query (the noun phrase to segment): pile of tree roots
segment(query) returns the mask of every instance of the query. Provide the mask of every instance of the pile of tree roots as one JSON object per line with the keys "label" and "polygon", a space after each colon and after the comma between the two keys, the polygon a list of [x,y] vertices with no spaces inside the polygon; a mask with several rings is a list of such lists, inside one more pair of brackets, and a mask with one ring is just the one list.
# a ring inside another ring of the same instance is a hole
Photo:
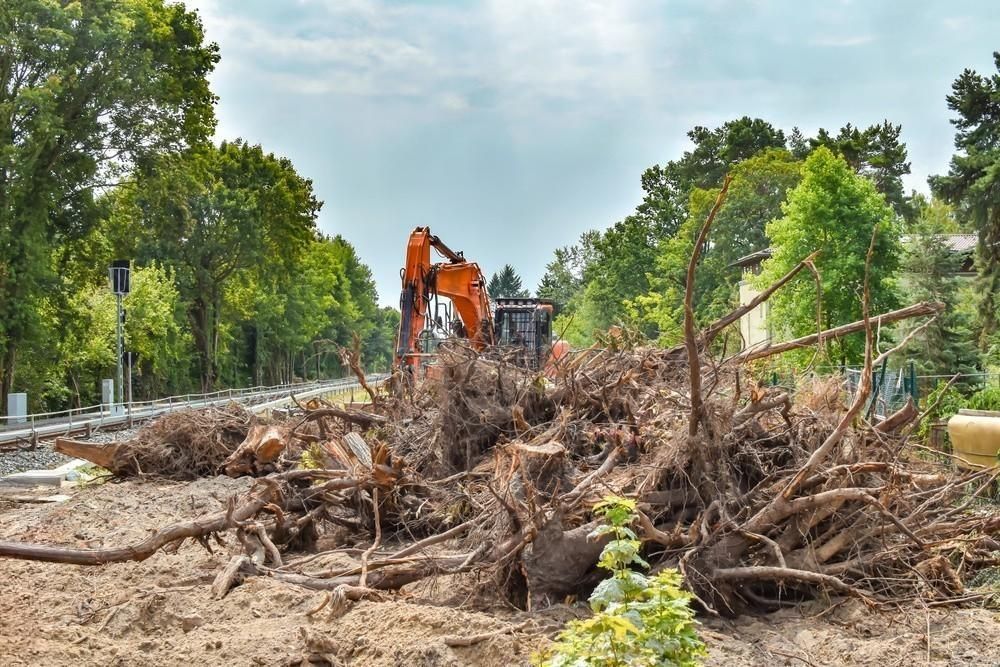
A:
{"label": "pile of tree roots", "polygon": [[[217,459],[211,474],[256,475],[254,486],[217,513],[165,527],[139,544],[91,551],[2,541],[1,556],[93,565],[146,558],[162,548],[233,530],[231,561],[215,580],[214,595],[223,596],[247,577],[264,576],[326,592],[337,603],[382,594],[424,579],[470,573],[448,580],[476,598],[534,610],[591,590],[601,576],[596,565],[603,543],[588,536],[597,524],[590,508],[607,494],[635,498],[640,511],[637,530],[652,568],[678,567],[704,612],[728,615],[771,609],[809,599],[852,596],[874,605],[920,600],[933,606],[974,599],[962,583],[979,570],[1000,565],[1000,515],[986,511],[984,501],[1000,471],[964,471],[927,454],[908,437],[922,417],[912,404],[880,419],[869,410],[871,369],[907,342],[879,353],[874,328],[903,318],[934,316],[941,304],[920,304],[777,346],[728,356],[720,337],[758,300],[697,331],[689,308],[684,345],[668,349],[632,345],[625,335],[610,336],[604,345],[572,352],[546,373],[527,371],[498,354],[482,355],[457,340],[444,343],[427,379],[417,382],[399,372],[362,407],[310,403],[277,424],[245,424],[242,442]],[[756,384],[746,361],[859,331],[866,336],[865,374],[854,396],[846,396],[837,379],[817,380],[794,391]],[[140,441],[129,450],[146,475],[158,473],[137,451]],[[126,465],[115,470],[123,476],[140,472]],[[763,292],[761,301],[788,279]]]}
{"label": "pile of tree roots", "polygon": [[[214,587],[220,596],[247,576],[265,576],[355,599],[430,577],[475,571],[467,580],[479,595],[497,597],[523,608],[537,608],[589,590],[600,577],[595,563],[603,544],[587,537],[596,524],[589,508],[606,494],[635,497],[641,510],[639,532],[653,567],[678,567],[705,610],[730,615],[828,595],[857,597],[875,604],[919,598],[937,604],[970,598],[961,583],[977,570],[998,565],[1000,518],[982,510],[981,500],[998,474],[993,471],[963,472],[924,456],[907,439],[919,416],[912,405],[879,421],[866,419],[867,384],[847,406],[838,381],[814,381],[791,396],[785,389],[757,386],[739,359],[689,365],[687,348],[595,347],[566,356],[551,380],[454,342],[443,346],[432,376],[415,386],[403,374],[393,378],[376,404],[359,407],[310,404],[278,424],[264,424],[233,410],[171,415],[141,432],[108,464],[117,475],[160,474],[175,477],[181,463],[196,474],[257,475],[255,486],[218,514],[166,527],[140,544],[94,551],[0,542],[1,555],[82,564],[146,558],[162,547],[231,530],[238,534],[236,553]],[[358,558],[357,568],[323,568],[325,552],[343,552]],[[706,356],[703,336],[694,356]]]}

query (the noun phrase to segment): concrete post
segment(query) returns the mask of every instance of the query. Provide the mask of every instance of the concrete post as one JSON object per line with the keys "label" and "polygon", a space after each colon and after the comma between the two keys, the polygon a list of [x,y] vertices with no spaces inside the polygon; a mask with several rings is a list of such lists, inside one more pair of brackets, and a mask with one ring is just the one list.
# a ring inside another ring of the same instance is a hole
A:
{"label": "concrete post", "polygon": [[114,386],[114,379],[102,379],[101,383],[102,391],[102,411],[113,412],[115,403]]}
{"label": "concrete post", "polygon": [[27,408],[27,393],[10,393],[7,395],[8,407],[8,423],[16,423],[18,424],[26,422]]}

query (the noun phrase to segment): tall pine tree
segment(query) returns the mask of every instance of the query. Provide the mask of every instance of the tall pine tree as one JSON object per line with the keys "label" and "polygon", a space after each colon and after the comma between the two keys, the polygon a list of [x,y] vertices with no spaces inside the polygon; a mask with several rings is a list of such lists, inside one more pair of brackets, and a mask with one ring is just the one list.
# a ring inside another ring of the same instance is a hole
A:
{"label": "tall pine tree", "polygon": [[980,347],[986,350],[998,328],[997,296],[1000,291],[1000,52],[994,52],[994,60],[998,73],[988,77],[967,69],[953,83],[952,94],[947,97],[948,107],[959,115],[950,122],[957,128],[955,139],[956,152],[951,161],[948,174],[930,178],[931,188],[938,196],[955,205],[959,216],[972,224],[979,233],[977,267],[980,279],[979,323],[981,327]]}
{"label": "tall pine tree", "polygon": [[514,268],[510,264],[505,264],[500,271],[494,273],[491,278],[488,284],[487,289],[489,296],[494,299],[501,298],[525,298],[531,295],[529,291],[524,289],[522,284],[522,280]]}
{"label": "tall pine tree", "polygon": [[[956,227],[951,208],[939,200],[928,202],[921,197],[915,200],[918,210],[918,215],[902,261],[901,284],[906,302],[937,301],[945,303],[946,309],[913,339],[906,349],[907,357],[915,363],[921,373],[929,375],[945,375],[974,372],[979,362],[974,338],[965,319],[957,309],[961,277],[957,277],[964,258],[947,242],[948,234],[954,232]],[[905,333],[920,323],[913,322],[902,325]]]}

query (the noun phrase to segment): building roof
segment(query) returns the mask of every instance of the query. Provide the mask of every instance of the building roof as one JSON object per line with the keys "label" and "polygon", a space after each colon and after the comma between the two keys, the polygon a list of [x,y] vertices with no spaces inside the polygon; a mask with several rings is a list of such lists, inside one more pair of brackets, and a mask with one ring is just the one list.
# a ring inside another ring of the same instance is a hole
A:
{"label": "building roof", "polygon": [[772,253],[771,248],[764,248],[764,249],[756,251],[738,259],[731,264],[731,266],[735,266],[746,267],[755,265],[770,257]]}
{"label": "building roof", "polygon": [[978,238],[978,234],[944,234],[939,236],[948,246],[952,252],[959,253],[965,253],[974,251],[977,244]]}

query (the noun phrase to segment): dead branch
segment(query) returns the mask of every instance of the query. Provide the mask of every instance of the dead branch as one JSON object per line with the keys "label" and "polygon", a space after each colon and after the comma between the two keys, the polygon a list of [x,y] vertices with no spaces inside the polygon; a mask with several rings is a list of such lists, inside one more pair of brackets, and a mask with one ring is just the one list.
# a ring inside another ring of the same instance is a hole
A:
{"label": "dead branch", "polygon": [[812,266],[818,251],[811,254],[794,267],[787,273],[758,294],[746,304],[740,306],[707,327],[702,334],[703,344],[708,345],[719,333],[769,299],[771,295],[788,283],[804,268]]}
{"label": "dead branch", "polygon": [[701,365],[698,350],[693,301],[696,267],[702,248],[706,241],[709,230],[726,196],[732,177],[727,175],[711,210],[697,237],[687,269],[684,304],[684,330],[690,379],[690,399],[691,405],[689,423],[689,435],[693,437],[697,434],[703,415],[703,400],[701,388]]}
{"label": "dead branch", "polygon": [[[863,331],[865,327],[864,319],[836,327],[790,341],[766,345],[762,347],[748,349],[736,355],[730,359],[739,362],[748,362],[784,353],[793,350],[806,348],[815,345],[818,341],[838,338]],[[940,302],[923,302],[893,311],[871,318],[872,325],[879,326],[917,317],[934,315],[942,311],[945,306]]]}

